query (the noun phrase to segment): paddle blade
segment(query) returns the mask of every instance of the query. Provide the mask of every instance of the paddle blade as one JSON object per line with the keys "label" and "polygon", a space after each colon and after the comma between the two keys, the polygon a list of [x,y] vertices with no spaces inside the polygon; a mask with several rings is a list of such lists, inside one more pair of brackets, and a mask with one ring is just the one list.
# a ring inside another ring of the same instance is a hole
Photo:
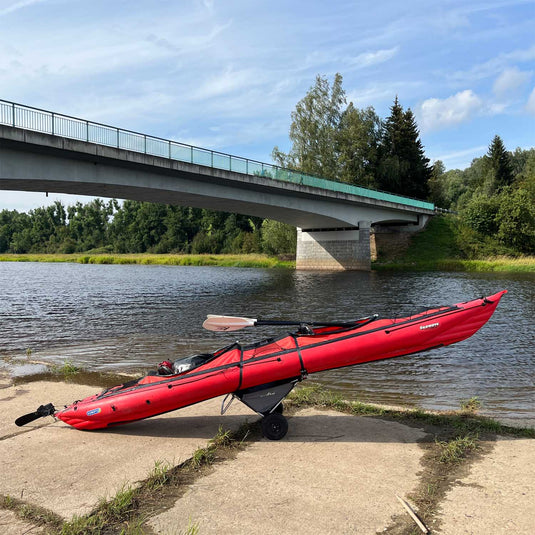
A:
{"label": "paddle blade", "polygon": [[45,405],[41,405],[36,411],[27,414],[20,417],[15,420],[15,424],[20,427],[25,425],[41,417],[52,415],[55,413],[55,409],[52,403]]}
{"label": "paddle blade", "polygon": [[257,319],[230,316],[212,315],[208,315],[203,324],[203,328],[211,331],[224,332],[236,331],[248,327],[255,326]]}
{"label": "paddle blade", "polygon": [[20,427],[25,425],[41,417],[41,415],[36,411],[34,412],[23,415],[15,420],[15,424]]}

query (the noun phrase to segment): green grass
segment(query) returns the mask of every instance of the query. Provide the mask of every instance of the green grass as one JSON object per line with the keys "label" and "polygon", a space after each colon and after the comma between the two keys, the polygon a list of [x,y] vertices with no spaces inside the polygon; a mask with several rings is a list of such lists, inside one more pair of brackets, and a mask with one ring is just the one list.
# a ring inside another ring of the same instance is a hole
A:
{"label": "green grass", "polygon": [[82,368],[78,367],[70,360],[66,360],[62,365],[53,364],[50,368],[51,373],[55,375],[59,375],[67,379],[77,374],[82,371]]}
{"label": "green grass", "polygon": [[474,414],[478,412],[482,405],[482,404],[478,397],[475,396],[468,399],[464,399],[460,401],[460,405],[462,412],[467,413]]}
{"label": "green grass", "polygon": [[153,490],[159,489],[168,483],[171,479],[171,470],[173,466],[170,462],[161,460],[157,460],[145,483],[148,489]]}
{"label": "green grass", "polygon": [[[93,512],[84,516],[75,516],[71,521],[63,523],[59,532],[62,535],[117,533],[132,535],[144,533],[143,525],[150,516],[161,509],[166,488],[172,488],[191,483],[192,478],[204,474],[203,469],[212,465],[223,452],[238,451],[249,431],[249,425],[245,425],[236,432],[226,431],[221,427],[215,437],[210,440],[207,447],[196,449],[191,458],[176,466],[167,461],[157,460],[145,480],[138,486],[125,485],[110,499],[102,498]],[[190,520],[183,535],[195,535],[199,533],[199,524]],[[176,490],[172,490],[173,504],[176,499]]]}
{"label": "green grass", "polygon": [[387,261],[374,261],[372,268],[379,271],[396,270],[435,271],[490,272],[535,272],[535,256],[509,256],[496,254],[500,249],[496,244],[484,241],[476,244],[467,242],[475,239],[471,233],[461,227],[453,216],[435,216],[428,224],[426,228],[412,237],[410,245],[407,251],[397,258]]}
{"label": "green grass", "polygon": [[475,433],[468,433],[462,436],[458,436],[448,441],[437,441],[437,445],[439,446],[441,452],[439,458],[439,462],[446,464],[457,463],[461,462],[466,457],[468,453],[475,451],[479,448],[478,443],[479,436]]}
{"label": "green grass", "polygon": [[200,530],[198,522],[194,522],[190,519],[188,523],[188,524],[187,528],[180,533],[180,535],[198,535],[200,534]]}
{"label": "green grass", "polygon": [[207,254],[197,255],[162,254],[100,254],[77,253],[73,254],[6,254],[0,255],[0,262],[16,261],[21,262],[60,262],[88,264],[131,264],[154,265],[189,266],[209,266],[255,268],[295,268],[295,261],[280,260],[276,257],[259,254],[231,254],[211,255]]}
{"label": "green grass", "polygon": [[19,518],[38,526],[46,525],[53,532],[57,532],[64,521],[60,516],[48,510],[38,506],[29,504],[24,502],[20,499],[7,495],[0,495],[0,508],[13,511],[17,516]]}
{"label": "green grass", "polygon": [[[535,429],[529,428],[517,428],[504,425],[490,418],[476,415],[473,410],[468,411],[463,409],[457,411],[436,413],[425,411],[421,409],[392,409],[358,401],[348,401],[343,399],[339,393],[330,391],[319,385],[299,386],[289,395],[285,404],[296,408],[307,407],[319,407],[328,408],[355,415],[361,416],[380,417],[403,422],[412,422],[423,424],[448,427],[456,430],[456,435],[476,434],[487,432],[498,434],[530,438],[535,438]],[[473,397],[469,401],[472,408],[476,402],[477,398]]]}

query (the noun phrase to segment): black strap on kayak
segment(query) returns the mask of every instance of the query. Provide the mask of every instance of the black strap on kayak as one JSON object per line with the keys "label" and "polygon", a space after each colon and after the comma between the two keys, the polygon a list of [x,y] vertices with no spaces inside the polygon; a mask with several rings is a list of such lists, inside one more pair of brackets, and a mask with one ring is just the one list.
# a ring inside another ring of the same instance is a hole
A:
{"label": "black strap on kayak", "polygon": [[297,335],[293,334],[290,335],[293,339],[295,343],[297,352],[300,362],[301,368],[300,372],[301,376],[301,380],[306,379],[308,376],[308,372],[305,367],[298,341]]}
{"label": "black strap on kayak", "polygon": [[244,367],[243,360],[244,354],[243,347],[238,343],[240,342],[236,342],[236,346],[240,351],[240,360],[238,364],[239,370],[239,383],[237,389],[238,390],[242,389],[241,388],[242,383],[243,379],[243,365]]}

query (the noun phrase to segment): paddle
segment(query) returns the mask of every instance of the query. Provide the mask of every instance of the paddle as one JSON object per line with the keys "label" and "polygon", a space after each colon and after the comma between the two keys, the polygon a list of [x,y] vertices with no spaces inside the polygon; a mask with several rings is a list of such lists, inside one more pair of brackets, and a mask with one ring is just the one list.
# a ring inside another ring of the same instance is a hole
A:
{"label": "paddle", "polygon": [[39,418],[51,415],[53,415],[56,411],[52,403],[46,405],[42,405],[34,412],[26,414],[20,417],[15,420],[15,424],[20,427],[25,425]]}
{"label": "paddle", "polygon": [[350,327],[363,320],[340,322],[315,322],[295,321],[273,320],[260,320],[252,318],[230,316],[214,315],[207,315],[207,319],[203,322],[203,327],[208,330],[215,331],[222,331],[226,332],[239,330],[247,327],[267,325],[284,326],[300,326],[302,325],[327,327],[331,326],[340,327]]}

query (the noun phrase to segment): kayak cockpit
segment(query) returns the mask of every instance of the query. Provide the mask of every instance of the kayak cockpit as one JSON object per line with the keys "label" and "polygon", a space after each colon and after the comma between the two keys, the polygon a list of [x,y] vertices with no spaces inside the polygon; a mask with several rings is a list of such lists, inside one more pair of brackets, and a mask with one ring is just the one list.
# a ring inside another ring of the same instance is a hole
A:
{"label": "kayak cockpit", "polygon": [[207,363],[216,356],[212,353],[204,353],[178,358],[172,363],[169,361],[164,361],[158,365],[158,375],[179,375],[193,370]]}

